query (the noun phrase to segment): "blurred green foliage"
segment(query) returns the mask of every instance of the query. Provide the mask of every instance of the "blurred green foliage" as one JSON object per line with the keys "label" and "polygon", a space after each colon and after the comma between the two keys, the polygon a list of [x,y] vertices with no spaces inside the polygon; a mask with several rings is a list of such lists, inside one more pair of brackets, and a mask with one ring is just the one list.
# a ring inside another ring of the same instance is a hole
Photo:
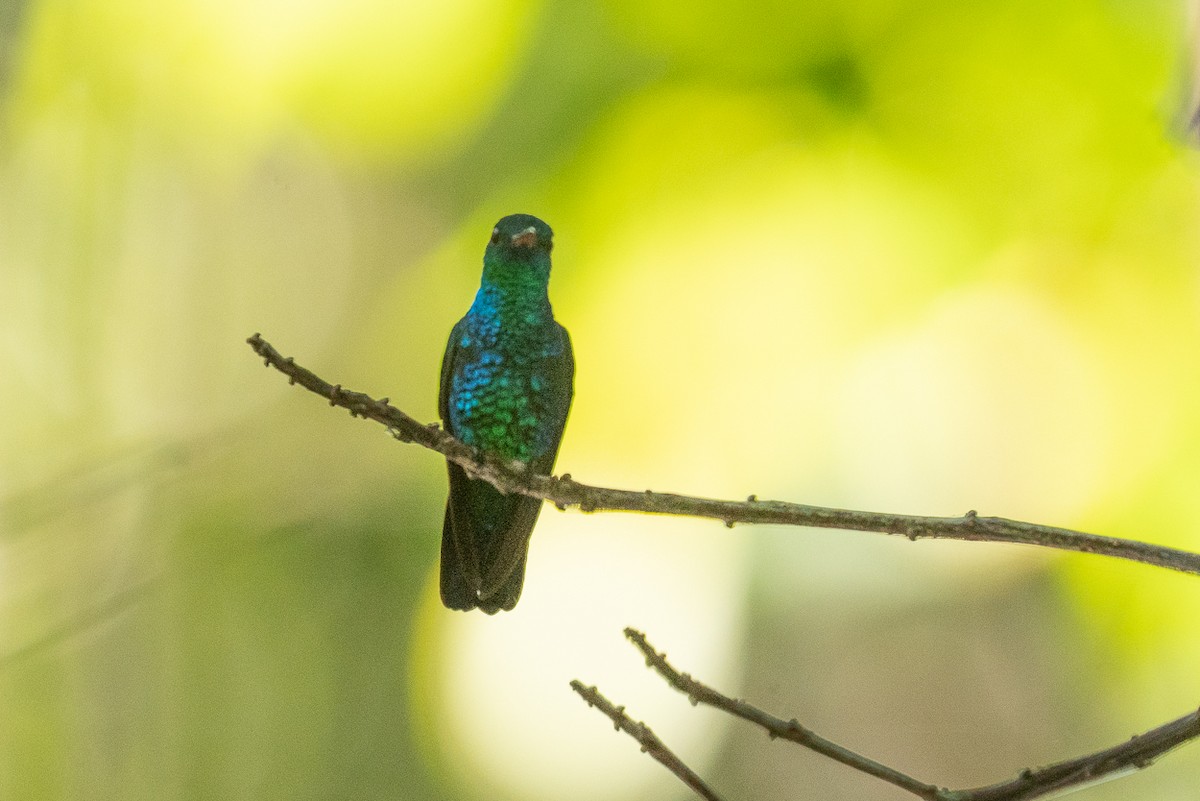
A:
{"label": "blurred green foliage", "polygon": [[[620,643],[621,625],[641,626],[683,669],[937,784],[979,784],[1120,740],[1196,705],[1195,581],[1102,560],[985,546],[896,543],[841,533],[718,528],[685,521],[545,514],[533,546],[526,597],[512,615],[468,618],[440,610],[432,587],[444,492],[441,464],[305,397],[257,365],[242,340],[256,330],[321,374],[432,420],[443,338],[471,300],[486,235],[496,217],[521,210],[545,217],[558,232],[552,298],[578,352],[577,398],[559,466],[593,482],[937,514],[985,512],[1200,549],[1200,384],[1195,367],[1200,305],[1200,163],[1172,131],[1189,30],[1177,3],[726,2],[457,0],[442,3],[35,0],[0,5],[0,583],[0,799],[686,797],[685,792],[571,696],[568,679],[599,683],[731,797],[895,798],[893,790],[778,747],[670,696]],[[1091,799],[1194,798],[1197,755],[1183,751],[1146,773],[1087,791]]]}

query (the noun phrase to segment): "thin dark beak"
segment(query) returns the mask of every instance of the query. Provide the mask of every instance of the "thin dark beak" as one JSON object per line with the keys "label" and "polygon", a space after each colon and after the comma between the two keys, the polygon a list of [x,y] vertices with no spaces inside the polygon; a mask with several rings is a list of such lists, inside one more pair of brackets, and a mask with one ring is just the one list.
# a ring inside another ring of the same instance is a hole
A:
{"label": "thin dark beak", "polygon": [[531,228],[512,236],[511,240],[512,246],[516,247],[533,248],[537,243],[537,236],[536,231]]}

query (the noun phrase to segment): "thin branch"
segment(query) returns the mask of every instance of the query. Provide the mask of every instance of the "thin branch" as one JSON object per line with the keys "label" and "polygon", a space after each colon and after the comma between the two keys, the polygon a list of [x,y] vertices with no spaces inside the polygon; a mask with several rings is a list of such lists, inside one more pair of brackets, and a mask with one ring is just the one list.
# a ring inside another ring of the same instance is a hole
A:
{"label": "thin branch", "polygon": [[665,654],[658,653],[646,640],[643,634],[631,628],[625,628],[625,636],[644,654],[647,663],[675,689],[685,694],[692,704],[703,703],[758,725],[766,731],[771,739],[781,738],[794,742],[861,772],[874,776],[899,787],[927,801],[946,801],[950,798],[940,788],[917,780],[907,775],[858,754],[818,735],[800,724],[794,719],[787,721],[777,718],[741,700],[730,698],[693,679],[689,674],[679,672],[666,661]]}
{"label": "thin branch", "polygon": [[978,788],[958,791],[948,797],[948,801],[1024,801],[1118,777],[1147,767],[1155,760],[1170,751],[1200,736],[1200,709],[1109,748],[1044,767],[1024,771],[1012,780]]}
{"label": "thin branch", "polygon": [[387,398],[377,399],[330,384],[279,353],[257,334],[246,340],[267,365],[288,376],[290,383],[298,384],[359,417],[372,419],[386,426],[397,439],[418,444],[435,451],[464,468],[469,475],[487,481],[506,493],[518,493],[549,501],[561,510],[574,506],[585,512],[623,511],[716,519],[731,527],[736,523],[774,524],[875,532],[903,536],[913,540],[926,538],[1025,544],[1113,557],[1200,575],[1200,554],[1158,545],[995,517],[980,517],[973,510],[960,517],[933,517],[848,510],[777,501],[761,501],[752,495],[744,502],[708,499],[667,493],[627,491],[580,484],[566,474],[558,478],[531,473],[524,464],[488,457],[431,424],[425,425],[390,405]]}
{"label": "thin branch", "polygon": [[644,723],[634,721],[626,715],[623,706],[615,706],[593,686],[589,688],[577,680],[572,680],[569,686],[588,703],[589,707],[596,707],[612,720],[616,730],[624,731],[639,743],[642,752],[647,754],[662,764],[690,788],[707,801],[722,801],[699,776],[662,743],[660,739]]}
{"label": "thin branch", "polygon": [[1026,801],[1133,772],[1148,766],[1154,759],[1200,735],[1200,711],[1195,711],[1110,748],[1036,769],[1027,769],[1011,780],[972,789],[950,790],[923,783],[900,772],[857,754],[810,731],[794,720],[784,721],[740,700],[730,698],[670,666],[665,656],[654,649],[641,632],[626,627],[624,634],[644,655],[646,663],[693,704],[704,703],[762,727],[770,737],[789,740],[855,769],[888,782],[928,801]]}

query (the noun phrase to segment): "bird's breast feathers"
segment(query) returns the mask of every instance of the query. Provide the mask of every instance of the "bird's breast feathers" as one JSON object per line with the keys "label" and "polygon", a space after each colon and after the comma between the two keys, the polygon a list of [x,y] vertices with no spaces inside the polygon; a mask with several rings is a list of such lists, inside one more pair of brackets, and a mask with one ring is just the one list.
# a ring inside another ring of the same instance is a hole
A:
{"label": "bird's breast feathers", "polygon": [[528,462],[552,448],[561,433],[563,410],[557,400],[566,388],[556,386],[555,365],[563,358],[565,345],[555,326],[547,337],[523,337],[516,343],[496,342],[489,347],[473,331],[464,332],[459,342],[449,394],[450,427],[452,432],[466,443],[507,457]]}

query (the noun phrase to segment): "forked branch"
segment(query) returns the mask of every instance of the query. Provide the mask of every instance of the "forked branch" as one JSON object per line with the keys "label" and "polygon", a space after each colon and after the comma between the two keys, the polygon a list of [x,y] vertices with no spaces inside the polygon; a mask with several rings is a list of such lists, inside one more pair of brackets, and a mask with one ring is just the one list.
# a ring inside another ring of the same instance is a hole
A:
{"label": "forked branch", "polygon": [[665,655],[651,646],[641,632],[627,627],[624,635],[642,652],[647,664],[675,689],[686,695],[693,704],[700,703],[719,709],[763,728],[771,739],[788,740],[864,773],[882,779],[927,801],[1026,801],[1128,773],[1145,767],[1158,757],[1200,735],[1200,711],[1195,711],[1110,748],[1040,768],[1024,770],[1014,779],[977,788],[952,790],[925,783],[852,751],[807,729],[795,719],[785,721],[741,700],[731,698],[679,671],[667,662]]}

